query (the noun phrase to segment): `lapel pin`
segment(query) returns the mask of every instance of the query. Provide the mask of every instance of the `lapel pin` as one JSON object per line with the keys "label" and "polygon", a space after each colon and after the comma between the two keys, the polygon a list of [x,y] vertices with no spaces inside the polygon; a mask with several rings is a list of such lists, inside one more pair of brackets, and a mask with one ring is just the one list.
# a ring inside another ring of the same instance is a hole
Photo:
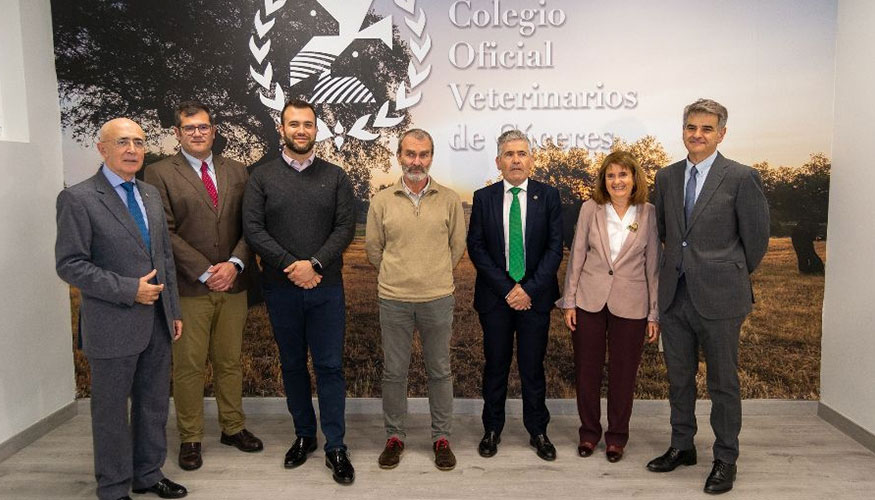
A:
{"label": "lapel pin", "polygon": [[538,199],[538,195],[533,195],[533,199],[536,200]]}

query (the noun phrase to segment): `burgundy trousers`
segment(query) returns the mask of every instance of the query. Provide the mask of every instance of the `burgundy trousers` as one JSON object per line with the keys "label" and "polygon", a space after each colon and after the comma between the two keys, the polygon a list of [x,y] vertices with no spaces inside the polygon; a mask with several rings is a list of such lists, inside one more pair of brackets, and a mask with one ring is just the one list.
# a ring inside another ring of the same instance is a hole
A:
{"label": "burgundy trousers", "polygon": [[647,325],[647,319],[628,319],[615,316],[605,307],[596,314],[576,308],[576,328],[572,333],[577,391],[577,403],[581,424],[579,431],[580,442],[587,441],[595,445],[599,442],[602,434],[600,400],[600,389],[602,384],[603,370],[608,354],[608,385],[607,406],[608,428],[605,434],[606,445],[625,446],[627,442],[637,373],[641,358]]}

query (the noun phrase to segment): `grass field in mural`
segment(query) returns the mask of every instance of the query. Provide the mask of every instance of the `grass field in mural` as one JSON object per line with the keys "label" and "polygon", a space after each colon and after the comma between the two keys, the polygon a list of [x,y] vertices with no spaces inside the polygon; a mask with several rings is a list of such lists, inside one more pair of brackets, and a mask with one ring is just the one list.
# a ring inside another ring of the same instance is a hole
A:
{"label": "grass field in mural", "polygon": [[[769,251],[753,279],[757,304],[742,328],[739,359],[742,397],[816,400],[819,396],[821,313],[824,284],[823,276],[801,275],[797,270],[796,257],[789,238],[771,238]],[[345,254],[344,272],[347,306],[347,328],[344,359],[348,396],[353,397],[380,397],[382,362],[376,289],[376,272],[365,258],[363,238],[357,237]],[[455,272],[457,286],[454,333],[452,341],[452,362],[455,396],[463,398],[479,398],[483,361],[481,329],[472,302],[475,271],[466,255]],[[283,392],[277,351],[264,305],[251,307],[245,333],[243,350],[244,396],[281,396]],[[571,398],[575,395],[572,365],[572,348],[569,334],[562,321],[560,312],[554,309],[546,362],[548,398]],[[646,345],[639,374],[636,398],[663,399],[669,395],[664,362],[655,345]],[[413,350],[409,389],[411,396],[425,396],[427,383],[418,340]],[[88,364],[81,351],[75,350],[77,396],[86,397],[90,393]],[[78,320],[78,292],[72,289],[74,345]],[[520,397],[519,379],[512,369],[509,397]],[[704,367],[701,361],[698,379],[700,397],[706,397]],[[825,243],[814,244],[819,255],[825,259]],[[212,395],[208,369],[205,394]],[[564,277],[564,261],[559,276]]]}

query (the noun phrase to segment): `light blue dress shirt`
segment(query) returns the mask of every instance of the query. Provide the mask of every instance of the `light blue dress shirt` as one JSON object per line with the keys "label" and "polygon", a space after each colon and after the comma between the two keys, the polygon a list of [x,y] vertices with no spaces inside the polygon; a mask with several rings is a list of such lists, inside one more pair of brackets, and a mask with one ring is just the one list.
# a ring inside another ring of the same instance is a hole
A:
{"label": "light blue dress shirt", "polygon": [[[125,180],[103,164],[101,170],[104,175],[121,199],[124,205],[127,207],[127,193],[122,186]],[[137,179],[132,179],[134,186],[133,193],[143,216],[148,231],[149,225],[148,216],[138,188]]]}
{"label": "light blue dress shirt", "polygon": [[691,168],[695,166],[698,172],[696,182],[695,198],[697,201],[711,167],[718,153],[716,150],[711,155],[699,163],[694,165],[688,158],[686,161],[686,165],[684,177],[684,182],[683,186],[686,186],[688,181],[689,181]]}

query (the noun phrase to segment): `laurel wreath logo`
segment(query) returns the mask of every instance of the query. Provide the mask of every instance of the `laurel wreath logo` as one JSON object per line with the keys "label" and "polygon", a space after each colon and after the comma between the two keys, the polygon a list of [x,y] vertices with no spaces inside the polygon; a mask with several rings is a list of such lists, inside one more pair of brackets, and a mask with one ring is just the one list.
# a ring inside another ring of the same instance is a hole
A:
{"label": "laurel wreath logo", "polygon": [[[273,67],[271,62],[264,63],[270,53],[271,47],[270,31],[274,28],[276,13],[286,5],[287,0],[264,0],[263,8],[256,11],[254,18],[255,33],[250,37],[249,48],[255,63],[250,66],[250,74],[254,81],[261,87],[258,91],[261,103],[269,109],[277,112],[281,111],[286,101],[285,92],[282,85],[273,79]],[[421,91],[412,92],[430,76],[431,64],[424,63],[432,47],[430,35],[424,31],[427,21],[424,9],[416,7],[416,0],[394,0],[395,5],[406,12],[405,23],[411,32],[408,42],[413,57],[409,62],[406,81],[399,82],[394,93],[394,108],[391,112],[396,113],[419,103],[422,97]],[[365,114],[358,117],[348,131],[344,127],[339,121],[330,126],[317,116],[318,134],[316,140],[332,139],[337,150],[341,149],[345,141],[345,135],[364,141],[372,141],[379,137],[379,133],[375,133],[367,129],[380,129],[394,126],[401,122],[403,118],[399,116],[390,116],[391,100],[386,100],[372,120],[372,114]],[[268,97],[272,89],[273,97]]]}

